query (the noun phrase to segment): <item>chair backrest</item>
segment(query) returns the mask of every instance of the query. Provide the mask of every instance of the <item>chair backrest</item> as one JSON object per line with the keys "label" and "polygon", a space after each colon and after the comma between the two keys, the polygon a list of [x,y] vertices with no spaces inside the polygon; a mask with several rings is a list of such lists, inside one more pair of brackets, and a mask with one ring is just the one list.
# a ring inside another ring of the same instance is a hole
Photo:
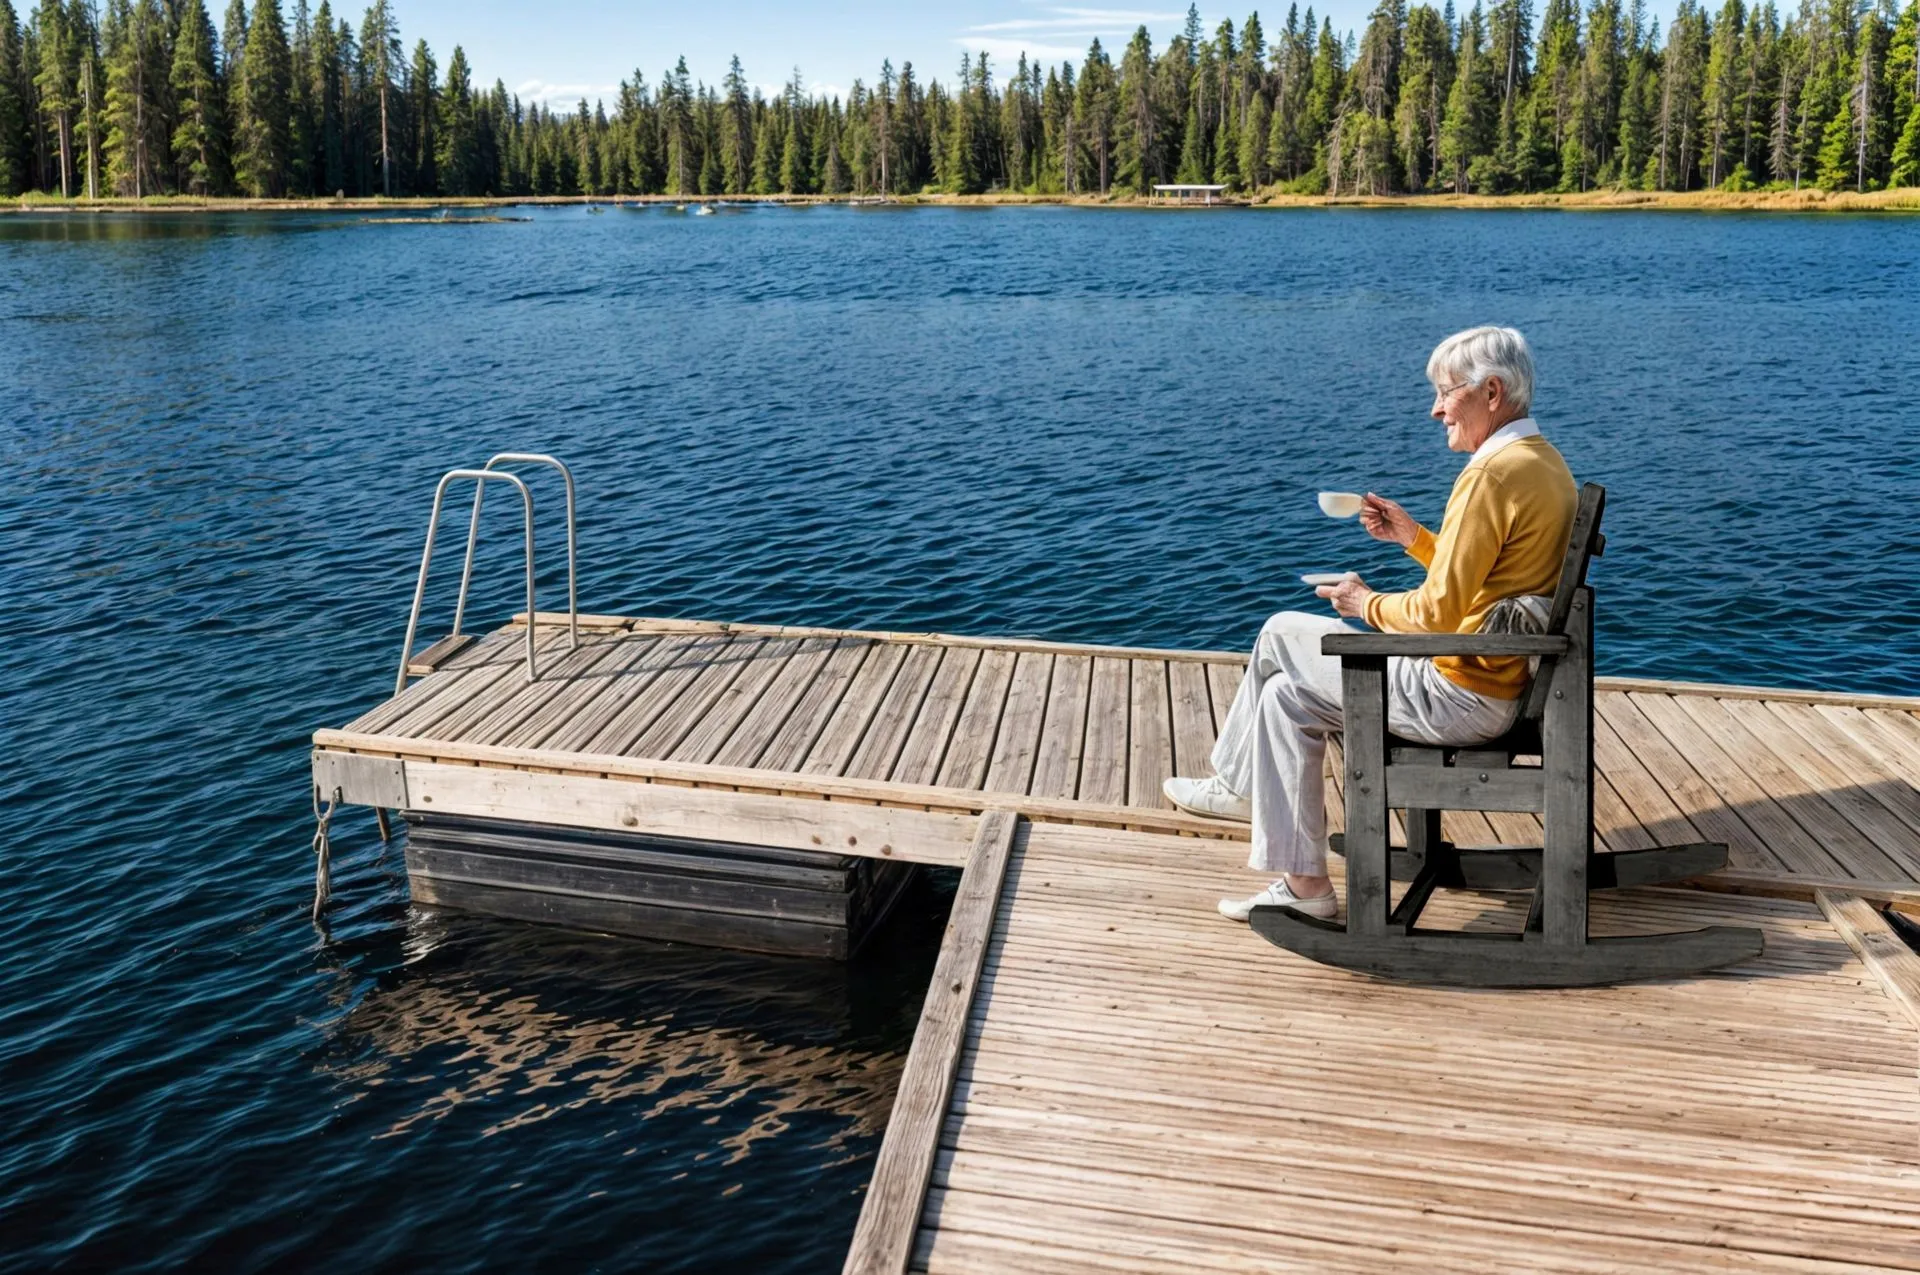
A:
{"label": "chair backrest", "polygon": [[[1605,487],[1588,482],[1582,487],[1546,626],[1546,633],[1557,635],[1565,634],[1576,593],[1585,584],[1591,559],[1604,554],[1605,538],[1600,529],[1606,498]],[[1552,679],[1553,657],[1543,657],[1530,687],[1522,714],[1523,719],[1538,719],[1544,710]]]}

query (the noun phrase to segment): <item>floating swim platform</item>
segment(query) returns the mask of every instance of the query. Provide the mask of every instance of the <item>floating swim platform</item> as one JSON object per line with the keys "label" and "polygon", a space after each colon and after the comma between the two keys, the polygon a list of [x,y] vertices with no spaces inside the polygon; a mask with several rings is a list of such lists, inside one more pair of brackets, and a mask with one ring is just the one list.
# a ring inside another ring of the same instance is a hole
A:
{"label": "floating swim platform", "polygon": [[[1215,736],[1245,670],[1243,654],[641,617],[579,616],[579,649],[569,649],[566,614],[525,615],[440,660],[414,660],[420,680],[340,728],[315,733],[315,777],[323,796],[396,809],[950,866],[963,864],[978,814],[1004,808],[1034,821],[1242,841],[1247,827],[1174,811],[1159,790],[1168,775],[1206,773]],[[1727,842],[1731,865],[1710,886],[1810,899],[1815,888],[1838,889],[1920,911],[1920,702],[1901,698],[1603,678],[1597,680],[1595,829],[1602,852],[1692,840]],[[1537,844],[1537,815],[1447,813],[1444,834],[1459,845]],[[1331,827],[1341,827],[1340,759],[1334,747],[1327,775]],[[540,658],[537,680],[526,678],[527,637]]]}
{"label": "floating swim platform", "polygon": [[[841,956],[858,948],[858,917],[716,896],[709,861],[683,863],[677,893],[634,883],[666,853],[776,857],[782,871],[961,867],[960,887],[847,1264],[848,1271],[1166,1271],[1289,1268],[1687,1269],[1920,1266],[1920,959],[1887,922],[1888,906],[1920,916],[1920,706],[1900,698],[1607,678],[1597,681],[1595,807],[1602,853],[1686,840],[1726,841],[1730,868],[1682,886],[1618,891],[1594,900],[1597,935],[1729,924],[1761,928],[1767,951],[1753,961],[1696,978],[1607,988],[1499,993],[1383,984],[1287,955],[1213,913],[1214,898],[1246,888],[1244,827],[1167,809],[1159,781],[1201,770],[1245,668],[1241,654],[656,618],[530,613],[472,642],[440,643],[414,658],[418,681],[341,727],[314,735],[314,779],[322,797],[412,812],[409,869],[416,900],[634,933],[667,916],[676,937]],[[1441,892],[1440,924],[1518,930],[1524,896]],[[1446,836],[1462,845],[1538,843],[1533,815],[1447,815]],[[531,852],[449,857],[443,828],[542,840]],[[626,856],[628,879],[580,884],[580,865]],[[1326,775],[1331,825],[1342,826],[1338,749]],[[785,949],[776,924],[816,927]],[[575,880],[541,872],[541,857],[560,860]]]}

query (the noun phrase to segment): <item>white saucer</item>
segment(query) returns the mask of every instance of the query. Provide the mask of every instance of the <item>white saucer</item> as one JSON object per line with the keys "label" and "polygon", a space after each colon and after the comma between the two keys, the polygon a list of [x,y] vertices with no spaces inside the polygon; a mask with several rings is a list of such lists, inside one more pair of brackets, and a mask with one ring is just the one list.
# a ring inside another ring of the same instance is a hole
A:
{"label": "white saucer", "polygon": [[1325,572],[1304,574],[1301,578],[1304,584],[1315,587],[1336,585],[1346,580],[1351,573],[1347,572]]}

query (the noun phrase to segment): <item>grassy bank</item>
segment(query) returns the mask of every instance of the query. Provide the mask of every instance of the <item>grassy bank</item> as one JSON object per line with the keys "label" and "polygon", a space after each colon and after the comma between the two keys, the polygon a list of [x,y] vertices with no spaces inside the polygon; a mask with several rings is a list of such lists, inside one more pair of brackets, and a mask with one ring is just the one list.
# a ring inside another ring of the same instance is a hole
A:
{"label": "grassy bank", "polygon": [[[1420,208],[1726,211],[1806,213],[1811,212],[1920,212],[1920,187],[1861,193],[1816,190],[1655,192],[1619,190],[1491,196],[1470,195],[1362,196],[1334,198],[1263,192],[1238,200],[1237,205],[1267,208],[1322,208],[1331,207]],[[396,212],[456,208],[623,203],[675,205],[702,202],[699,196],[531,196],[499,198],[387,199],[262,199],[171,196],[146,198],[68,199],[36,193],[0,205],[0,211],[28,212],[325,211]],[[1156,207],[1151,200],[1132,195],[1103,197],[998,193],[966,196],[927,194],[895,197],[891,202],[908,205],[947,206],[1066,205],[1100,207]],[[815,204],[846,202],[846,196],[722,196],[709,198],[732,203]]]}

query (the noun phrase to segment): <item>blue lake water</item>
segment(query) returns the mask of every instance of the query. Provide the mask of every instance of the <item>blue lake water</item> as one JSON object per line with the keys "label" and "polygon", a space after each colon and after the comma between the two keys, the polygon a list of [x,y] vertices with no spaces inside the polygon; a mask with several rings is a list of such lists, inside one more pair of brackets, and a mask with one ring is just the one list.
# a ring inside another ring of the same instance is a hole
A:
{"label": "blue lake water", "polygon": [[[8,635],[0,776],[0,1267],[819,1270],[838,1263],[878,1144],[945,907],[939,882],[921,888],[869,958],[845,968],[580,936],[410,910],[397,849],[378,858],[370,821],[343,819],[330,938],[312,930],[306,742],[390,689],[434,478],[502,449],[555,451],[579,474],[584,610],[1240,648],[1273,609],[1316,606],[1299,572],[1354,567],[1379,587],[1411,584],[1414,564],[1313,507],[1319,488],[1379,490],[1435,524],[1458,463],[1427,416],[1423,360],[1439,336],[1479,321],[1527,330],[1541,363],[1535,413],[1580,477],[1609,485],[1609,553],[1599,568],[1602,673],[1920,693],[1920,223],[1910,219],[1485,212],[758,209],[719,216],[566,207],[497,226],[363,225],[357,216],[0,217],[0,571]],[[518,608],[514,535],[502,500],[476,583],[480,621]],[[543,607],[564,600],[559,501],[540,488]],[[445,557],[425,636],[445,630],[454,568]]]}

